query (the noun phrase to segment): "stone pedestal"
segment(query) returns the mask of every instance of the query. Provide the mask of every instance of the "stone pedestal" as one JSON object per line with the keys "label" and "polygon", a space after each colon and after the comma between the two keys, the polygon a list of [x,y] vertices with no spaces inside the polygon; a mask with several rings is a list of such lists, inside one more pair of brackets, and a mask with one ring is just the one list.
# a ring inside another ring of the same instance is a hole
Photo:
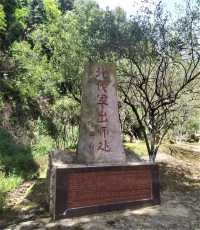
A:
{"label": "stone pedestal", "polygon": [[115,69],[112,65],[107,65],[89,64],[86,68],[86,73],[82,81],[82,96],[80,128],[80,135],[78,145],[78,160],[80,163],[93,164],[103,163],[118,164],[125,163],[125,156],[122,144],[122,140],[120,127],[117,96],[116,91],[116,86]]}
{"label": "stone pedestal", "polygon": [[62,153],[57,153],[56,156],[52,154],[50,158],[49,179],[50,201],[50,213],[53,219],[65,218],[70,217],[102,212],[136,207],[146,205],[154,205],[160,203],[159,183],[158,166],[153,164],[137,163],[117,165],[107,165],[103,164],[91,165],[76,164],[68,163],[68,159],[62,163],[60,160],[62,157]]}

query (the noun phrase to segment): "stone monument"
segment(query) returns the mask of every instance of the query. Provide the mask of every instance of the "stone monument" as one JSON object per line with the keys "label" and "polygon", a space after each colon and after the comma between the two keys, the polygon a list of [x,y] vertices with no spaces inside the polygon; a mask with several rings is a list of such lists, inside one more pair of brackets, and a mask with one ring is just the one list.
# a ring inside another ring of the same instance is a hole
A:
{"label": "stone monument", "polygon": [[78,160],[80,163],[93,164],[105,163],[116,164],[121,164],[125,163],[125,155],[122,143],[121,129],[120,126],[118,108],[118,103],[116,91],[116,83],[115,70],[114,66],[105,64],[101,65],[95,64],[89,64],[86,68],[85,76],[82,81],[82,100],[81,109],[80,132],[79,140],[78,145]]}
{"label": "stone monument", "polygon": [[116,89],[116,85],[115,70],[114,66],[105,64],[89,64],[86,68],[86,72],[82,82],[82,96],[80,128],[80,132],[78,146],[76,153],[74,152],[57,150],[52,152],[49,156],[48,178],[49,184],[49,210],[53,219],[63,218],[83,215],[86,214],[103,212],[107,211],[123,209],[146,204],[160,204],[159,179],[158,165],[141,162],[126,162],[126,159],[123,147],[120,127]]}

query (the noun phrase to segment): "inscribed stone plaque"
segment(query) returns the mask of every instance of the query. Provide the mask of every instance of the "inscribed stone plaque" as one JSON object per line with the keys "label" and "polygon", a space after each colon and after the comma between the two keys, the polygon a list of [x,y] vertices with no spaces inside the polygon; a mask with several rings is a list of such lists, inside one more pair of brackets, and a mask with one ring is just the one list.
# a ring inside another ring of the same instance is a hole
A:
{"label": "inscribed stone plaque", "polygon": [[116,170],[91,172],[69,173],[68,178],[68,182],[67,189],[70,191],[68,197],[67,202],[68,208],[75,208],[87,206],[99,205],[103,205],[111,203],[137,201],[137,200],[150,199],[152,198],[152,194],[151,183],[152,185],[151,171],[145,168],[138,169],[136,168],[129,168],[131,169],[120,170]]}
{"label": "inscribed stone plaque", "polygon": [[119,118],[117,97],[116,90],[116,86],[115,69],[112,65],[107,65],[89,64],[86,68],[86,73],[83,79],[82,84],[82,101],[81,110],[80,133],[78,147],[78,158],[79,162],[90,164],[103,163],[109,163],[116,164],[125,162],[125,154],[123,148],[122,142],[120,125]]}

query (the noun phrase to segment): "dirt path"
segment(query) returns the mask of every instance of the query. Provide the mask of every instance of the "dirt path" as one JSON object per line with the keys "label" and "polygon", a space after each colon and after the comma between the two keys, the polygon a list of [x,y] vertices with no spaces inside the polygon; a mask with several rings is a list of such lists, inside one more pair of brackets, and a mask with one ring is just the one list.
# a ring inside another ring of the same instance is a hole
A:
{"label": "dirt path", "polygon": [[[159,153],[157,160],[160,166],[161,188],[161,200],[162,202],[160,206],[141,208],[134,210],[128,210],[101,214],[68,219],[55,222],[51,222],[45,209],[38,211],[44,204],[45,194],[41,192],[44,187],[44,182],[40,181],[37,186],[30,184],[30,188],[27,184],[27,191],[24,192],[25,196],[20,204],[19,203],[14,207],[25,211],[21,212],[21,217],[27,217],[26,220],[18,224],[9,225],[6,229],[57,229],[80,230],[113,230],[117,229],[122,230],[137,229],[153,229],[151,230],[161,229],[200,230],[200,161],[198,161],[198,156],[190,156],[174,153],[170,155],[166,153]],[[37,205],[31,208],[31,205],[35,200]],[[27,193],[28,190],[32,192]]]}
{"label": "dirt path", "polygon": [[22,203],[22,201],[26,194],[28,190],[34,183],[34,181],[28,181],[23,183],[22,183],[18,188],[13,191],[9,192],[8,195],[7,200],[7,204],[9,208],[15,208],[21,201]]}

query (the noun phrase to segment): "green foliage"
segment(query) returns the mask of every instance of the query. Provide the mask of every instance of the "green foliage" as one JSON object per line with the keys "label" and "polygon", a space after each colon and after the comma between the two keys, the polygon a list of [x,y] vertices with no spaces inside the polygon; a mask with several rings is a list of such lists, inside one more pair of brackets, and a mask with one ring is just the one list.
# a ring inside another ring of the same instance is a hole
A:
{"label": "green foliage", "polygon": [[3,33],[6,29],[6,21],[4,9],[2,4],[0,4],[0,33]]}
{"label": "green foliage", "polygon": [[43,0],[32,0],[30,4],[30,9],[28,23],[29,21],[29,25],[32,29],[33,28],[39,24],[46,21],[46,16],[44,6]]}
{"label": "green foliage", "polygon": [[15,17],[17,21],[22,27],[24,29],[25,29],[27,24],[27,20],[28,14],[29,12],[27,7],[23,7],[21,8],[17,8],[15,11]]}
{"label": "green foliage", "polygon": [[192,118],[187,122],[186,127],[186,131],[187,129],[190,133],[194,133],[198,131],[199,131],[200,127],[200,122],[199,117],[197,118],[194,117]]}
{"label": "green foliage", "polygon": [[[26,28],[27,22],[27,18],[29,10],[27,6],[28,4],[28,2],[27,1],[19,0],[2,0],[2,4],[4,12],[6,23],[6,33],[4,33],[3,42],[3,48],[6,49],[11,45],[13,41],[18,40],[19,40],[23,37],[24,33],[24,29]],[[1,15],[3,14],[1,13],[0,13]]]}
{"label": "green foliage", "polygon": [[60,10],[58,9],[58,5],[56,0],[44,0],[44,7],[47,17],[48,18],[52,19],[52,20],[58,17],[59,15],[60,17]]}
{"label": "green foliage", "polygon": [[42,55],[42,48],[37,42],[33,49],[31,49],[31,45],[28,42],[24,41],[19,43],[14,43],[12,49],[13,56],[18,64],[20,72],[17,75],[14,81],[12,81],[14,88],[19,90],[19,91],[24,98],[30,97],[34,97],[42,95],[51,95],[56,93],[56,84],[60,81],[59,79],[60,75],[56,73],[56,70],[52,68],[51,62],[50,64],[46,55]]}
{"label": "green foliage", "polygon": [[46,123],[49,135],[52,137],[55,142],[55,147],[60,149],[73,148],[76,146],[78,137],[78,126],[79,122],[80,106],[77,102],[67,97],[63,97],[63,98],[57,100],[52,109],[50,113],[51,121],[51,125],[50,127],[48,123]]}
{"label": "green foliage", "polygon": [[50,137],[47,135],[40,135],[38,134],[36,138],[36,143],[32,146],[33,156],[34,158],[38,158],[38,157],[47,155],[53,148],[54,146],[54,142],[51,137]]}
{"label": "green foliage", "polygon": [[2,171],[6,176],[13,175],[17,175],[23,178],[32,178],[36,175],[37,171],[37,167],[38,168],[33,159],[30,147],[29,146],[25,146],[21,144],[18,144],[13,138],[6,130],[2,129],[0,129],[0,171]]}
{"label": "green foliage", "polygon": [[8,178],[4,173],[0,172],[0,182],[1,180],[0,187],[0,191],[4,193],[11,191],[15,188],[22,182],[22,178],[20,176],[14,175],[10,175]]}

